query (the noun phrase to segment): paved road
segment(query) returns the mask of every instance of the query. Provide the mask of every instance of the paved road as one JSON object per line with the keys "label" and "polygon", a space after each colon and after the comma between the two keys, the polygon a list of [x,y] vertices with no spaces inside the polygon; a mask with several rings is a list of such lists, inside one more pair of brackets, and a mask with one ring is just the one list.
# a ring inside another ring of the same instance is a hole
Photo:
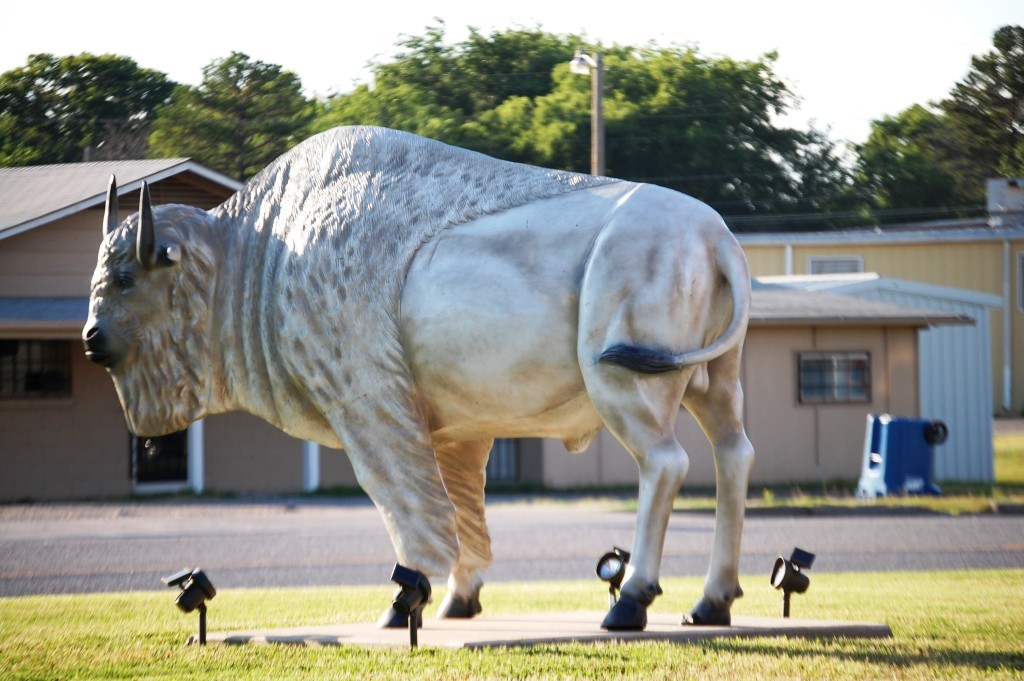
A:
{"label": "paved road", "polygon": [[[202,566],[221,588],[351,584],[387,584],[394,557],[380,518],[368,501],[294,500],[102,504],[0,506],[0,596],[161,589],[159,578],[184,566]],[[797,545],[818,554],[815,572],[1024,567],[1024,515],[976,515],[957,517],[924,514],[752,515],[747,519],[741,566],[743,574],[767,574],[775,557]],[[633,514],[587,504],[497,503],[488,509],[496,564],[484,575],[487,581],[591,579],[597,556],[616,545],[628,548],[632,541]],[[663,567],[665,576],[701,575],[707,570],[714,516],[703,513],[676,513],[670,524]]]}

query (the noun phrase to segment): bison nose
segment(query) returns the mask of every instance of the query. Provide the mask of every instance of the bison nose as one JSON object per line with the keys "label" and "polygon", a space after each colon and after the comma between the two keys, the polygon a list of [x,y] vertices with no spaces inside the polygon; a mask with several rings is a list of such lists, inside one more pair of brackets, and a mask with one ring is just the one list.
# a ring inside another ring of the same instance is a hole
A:
{"label": "bison nose", "polygon": [[116,358],[110,350],[106,336],[99,326],[92,326],[85,331],[83,335],[83,341],[86,358],[95,363],[105,367],[110,367],[116,362]]}

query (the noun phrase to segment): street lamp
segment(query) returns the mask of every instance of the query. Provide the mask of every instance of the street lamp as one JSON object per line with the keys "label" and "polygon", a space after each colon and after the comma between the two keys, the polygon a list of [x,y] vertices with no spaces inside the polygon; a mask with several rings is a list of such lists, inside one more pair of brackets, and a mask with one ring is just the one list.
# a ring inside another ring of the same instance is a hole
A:
{"label": "street lamp", "polygon": [[591,113],[592,117],[591,134],[591,174],[598,176],[603,175],[605,171],[605,150],[603,104],[603,62],[602,53],[597,53],[594,58],[587,54],[581,48],[576,50],[573,60],[569,64],[570,73],[581,75],[591,75],[592,81],[591,86],[592,92]]}

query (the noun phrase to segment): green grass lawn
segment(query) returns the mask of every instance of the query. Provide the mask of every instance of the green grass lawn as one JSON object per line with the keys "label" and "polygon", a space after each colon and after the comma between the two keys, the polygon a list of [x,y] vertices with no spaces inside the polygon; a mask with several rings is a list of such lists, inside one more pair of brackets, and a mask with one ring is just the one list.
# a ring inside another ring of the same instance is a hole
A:
{"label": "green grass lawn", "polygon": [[1001,486],[1020,489],[1017,491],[1024,491],[1024,434],[1005,434],[995,435],[993,441],[995,458],[994,462],[996,482],[997,486]]}
{"label": "green grass lawn", "polygon": [[[341,647],[226,646],[186,647],[182,642],[196,627],[197,616],[178,612],[171,591],[0,599],[0,679],[268,679],[355,678],[506,679],[510,678],[803,679],[1020,679],[1024,669],[1024,571],[814,574],[809,592],[793,597],[793,617],[889,623],[893,639],[815,641],[780,639],[726,640],[690,645],[655,643],[539,646],[534,648],[475,651]],[[317,589],[224,590],[209,604],[210,631],[220,630],[373,621],[390,598],[390,588],[337,587]],[[487,585],[484,592],[485,614],[555,610],[604,610],[605,591],[597,581]],[[744,581],[747,595],[734,606],[736,616],[779,616],[782,597],[768,586],[766,575],[750,575]],[[657,612],[684,613],[700,595],[700,579],[665,579],[665,595],[653,606]]]}

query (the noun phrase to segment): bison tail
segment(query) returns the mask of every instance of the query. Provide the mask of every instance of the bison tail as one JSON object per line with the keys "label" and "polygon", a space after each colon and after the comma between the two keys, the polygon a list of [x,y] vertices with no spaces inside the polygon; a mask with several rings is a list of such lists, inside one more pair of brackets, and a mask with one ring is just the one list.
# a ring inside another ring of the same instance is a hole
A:
{"label": "bison tail", "polygon": [[706,363],[721,356],[741,342],[745,335],[750,313],[750,277],[745,257],[738,243],[731,236],[718,242],[716,249],[717,261],[732,293],[733,314],[729,326],[719,338],[705,348],[679,353],[675,353],[668,350],[621,344],[608,348],[599,357],[600,362],[619,365],[636,372],[651,374],[666,372]]}

